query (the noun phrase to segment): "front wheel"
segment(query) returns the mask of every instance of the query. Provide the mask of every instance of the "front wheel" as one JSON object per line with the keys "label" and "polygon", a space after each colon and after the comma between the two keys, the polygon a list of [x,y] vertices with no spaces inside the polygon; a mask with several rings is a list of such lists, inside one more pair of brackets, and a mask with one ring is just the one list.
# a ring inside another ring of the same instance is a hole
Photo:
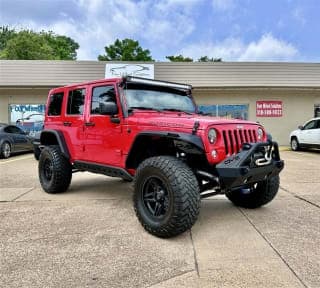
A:
{"label": "front wheel", "polygon": [[271,202],[278,192],[280,180],[279,175],[272,177],[267,180],[245,187],[230,191],[226,193],[226,197],[235,205],[245,208],[250,208],[252,209],[257,208]]}
{"label": "front wheel", "polygon": [[63,156],[59,147],[60,146],[47,146],[41,151],[38,167],[39,179],[42,187],[45,192],[50,193],[58,193],[65,192],[68,188],[70,184],[72,176],[72,167],[68,160]]}
{"label": "front wheel", "polygon": [[134,206],[136,214],[143,227],[150,233],[158,237],[167,238],[175,236],[184,232],[192,227],[198,216],[200,208],[200,196],[198,182],[192,170],[183,162],[173,157],[167,156],[159,156],[146,159],[141,163],[136,172],[134,183]]}
{"label": "front wheel", "polygon": [[290,142],[291,150],[296,151],[298,151],[300,148],[299,143],[296,137],[293,137]]}

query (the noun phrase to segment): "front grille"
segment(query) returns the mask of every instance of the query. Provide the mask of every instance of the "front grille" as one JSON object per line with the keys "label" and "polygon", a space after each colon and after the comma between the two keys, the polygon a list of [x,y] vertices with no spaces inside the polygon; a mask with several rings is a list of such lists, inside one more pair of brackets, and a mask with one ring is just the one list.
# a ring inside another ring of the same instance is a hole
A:
{"label": "front grille", "polygon": [[225,147],[225,151],[226,155],[230,155],[238,153],[242,147],[243,142],[244,143],[253,143],[257,142],[257,137],[256,132],[255,130],[245,129],[246,130],[238,129],[234,129],[230,130],[224,130],[222,131],[223,139]]}

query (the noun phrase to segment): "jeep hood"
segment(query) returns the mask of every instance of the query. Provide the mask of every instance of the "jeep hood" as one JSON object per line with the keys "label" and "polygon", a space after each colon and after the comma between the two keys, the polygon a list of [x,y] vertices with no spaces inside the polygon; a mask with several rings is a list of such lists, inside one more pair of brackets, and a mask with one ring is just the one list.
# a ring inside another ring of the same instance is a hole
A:
{"label": "jeep hood", "polygon": [[[197,121],[199,124],[198,130],[206,129],[208,126],[215,125],[233,125],[237,124],[256,125],[260,125],[255,122],[243,120],[235,119],[228,119],[216,117],[197,115],[198,114],[187,115],[189,114],[180,113],[152,112],[152,116],[150,116],[151,113],[146,114],[144,113],[136,113],[137,124],[146,127],[146,126],[155,127],[168,127],[186,129],[192,129]],[[146,117],[143,117],[143,114],[145,114]]]}

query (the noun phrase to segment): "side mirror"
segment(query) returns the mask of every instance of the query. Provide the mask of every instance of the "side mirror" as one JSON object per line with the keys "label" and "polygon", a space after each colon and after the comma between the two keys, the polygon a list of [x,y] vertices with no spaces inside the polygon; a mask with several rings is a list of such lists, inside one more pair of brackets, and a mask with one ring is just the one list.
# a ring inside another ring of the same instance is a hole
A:
{"label": "side mirror", "polygon": [[299,125],[298,128],[299,130],[303,130],[304,129],[302,125]]}
{"label": "side mirror", "polygon": [[116,103],[112,102],[102,102],[99,104],[100,114],[105,115],[113,115],[118,114],[118,108]]}

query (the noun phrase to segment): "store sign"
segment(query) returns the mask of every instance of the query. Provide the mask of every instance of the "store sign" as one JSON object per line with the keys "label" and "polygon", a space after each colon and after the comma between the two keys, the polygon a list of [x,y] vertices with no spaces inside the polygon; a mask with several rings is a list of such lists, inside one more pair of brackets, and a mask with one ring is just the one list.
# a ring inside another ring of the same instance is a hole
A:
{"label": "store sign", "polygon": [[283,105],[282,101],[256,101],[256,117],[282,117],[283,113]]}
{"label": "store sign", "polygon": [[116,64],[112,63],[114,64],[106,64],[105,71],[105,78],[112,78],[128,76],[133,76],[151,79],[154,79],[154,64]]}
{"label": "store sign", "polygon": [[10,123],[19,127],[31,135],[33,135],[37,132],[42,130],[44,124],[45,104],[9,104],[10,119]]}

